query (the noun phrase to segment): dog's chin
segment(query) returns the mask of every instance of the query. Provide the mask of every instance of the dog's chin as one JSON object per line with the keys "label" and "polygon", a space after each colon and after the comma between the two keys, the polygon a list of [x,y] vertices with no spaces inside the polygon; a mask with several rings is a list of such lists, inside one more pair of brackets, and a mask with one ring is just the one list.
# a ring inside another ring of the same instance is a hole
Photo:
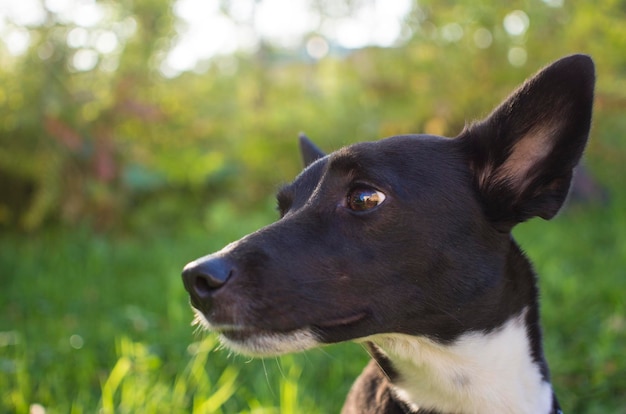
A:
{"label": "dog's chin", "polygon": [[216,326],[210,323],[200,311],[196,310],[196,317],[193,323],[209,330],[218,333],[221,342],[225,346],[240,354],[256,357],[267,357],[303,351],[309,349],[322,345],[310,328],[303,328],[285,332],[276,332],[236,326]]}
{"label": "dog's chin", "polygon": [[286,332],[272,332],[253,330],[238,329],[234,330],[220,330],[220,339],[223,344],[234,351],[238,353],[255,357],[262,357],[275,356],[307,350],[321,345],[311,330],[307,328]]}
{"label": "dog's chin", "polygon": [[193,323],[211,331],[218,333],[222,344],[238,353],[254,357],[262,357],[275,356],[303,351],[333,342],[342,342],[346,340],[358,339],[353,337],[343,337],[337,340],[320,340],[329,332],[344,328],[361,322],[368,315],[366,311],[358,312],[349,316],[332,319],[323,323],[299,328],[287,331],[272,331],[248,326],[232,325],[217,325],[210,323],[202,312],[195,309],[196,318]]}

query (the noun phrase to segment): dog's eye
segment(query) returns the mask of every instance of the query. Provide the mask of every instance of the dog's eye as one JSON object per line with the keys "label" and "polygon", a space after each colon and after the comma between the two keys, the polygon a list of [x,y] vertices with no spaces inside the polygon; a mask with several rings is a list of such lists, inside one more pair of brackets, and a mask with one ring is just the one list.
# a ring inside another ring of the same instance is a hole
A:
{"label": "dog's eye", "polygon": [[372,188],[366,187],[358,187],[349,192],[347,199],[347,207],[354,211],[364,211],[369,210],[381,204],[385,200],[386,196],[381,192]]}

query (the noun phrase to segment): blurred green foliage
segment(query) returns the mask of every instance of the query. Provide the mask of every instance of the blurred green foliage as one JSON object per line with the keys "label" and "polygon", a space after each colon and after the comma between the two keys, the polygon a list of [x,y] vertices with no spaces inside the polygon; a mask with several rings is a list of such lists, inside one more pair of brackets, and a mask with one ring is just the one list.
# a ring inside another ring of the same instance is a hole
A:
{"label": "blurred green foliage", "polygon": [[[294,145],[298,132],[304,131],[324,148],[331,149],[354,141],[375,139],[399,133],[424,132],[455,136],[466,123],[484,114],[525,77],[557,57],[576,52],[590,53],[598,64],[597,126],[623,127],[620,115],[625,104],[626,37],[624,3],[611,0],[570,2],[520,1],[497,3],[466,1],[445,2],[425,1],[416,4],[404,23],[404,44],[395,48],[369,48],[332,54],[316,62],[300,50],[285,50],[264,41],[255,53],[215,57],[202,72],[192,71],[168,80],[158,70],[175,34],[171,0],[143,0],[123,3],[103,2],[110,15],[98,28],[115,32],[120,43],[113,53],[101,54],[93,70],[81,71],[71,65],[77,53],[68,40],[79,26],[58,20],[50,11],[44,25],[27,28],[33,41],[25,54],[16,58],[0,48],[0,187],[0,227],[33,231],[49,223],[73,224],[86,223],[98,229],[141,229],[154,223],[177,225],[185,208],[184,218],[200,220],[206,206],[223,198],[247,207],[260,202],[280,182],[292,178],[300,168]],[[529,28],[520,34],[507,33],[502,22],[518,9]],[[591,156],[624,158],[611,150],[614,143],[593,141],[590,150]]]}

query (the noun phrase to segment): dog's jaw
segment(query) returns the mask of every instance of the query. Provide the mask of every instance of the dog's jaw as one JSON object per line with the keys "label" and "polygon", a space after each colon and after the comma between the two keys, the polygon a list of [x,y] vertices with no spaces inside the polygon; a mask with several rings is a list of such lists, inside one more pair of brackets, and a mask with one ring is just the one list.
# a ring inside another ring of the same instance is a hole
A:
{"label": "dog's jaw", "polygon": [[275,356],[302,351],[316,347],[320,345],[312,331],[306,328],[284,333],[268,332],[257,331],[249,332],[239,330],[223,332],[220,335],[221,342],[227,347],[238,353],[255,357],[266,357]]}
{"label": "dog's jaw", "polygon": [[489,333],[468,333],[463,335],[451,345],[442,345],[428,339],[396,334],[376,335],[366,339],[376,345],[388,357],[397,373],[393,388],[397,397],[414,409],[428,409],[440,412],[538,414],[552,412],[553,396],[551,385],[543,378],[539,365],[533,360],[524,320],[525,312],[511,319],[501,327]]}
{"label": "dog's jaw", "polygon": [[254,357],[266,357],[298,352],[317,347],[320,343],[310,328],[304,328],[286,332],[273,332],[237,326],[217,326],[210,323],[206,318],[203,313],[195,309],[196,317],[193,324],[198,325],[208,330],[218,333],[220,341],[223,345],[237,353]]}

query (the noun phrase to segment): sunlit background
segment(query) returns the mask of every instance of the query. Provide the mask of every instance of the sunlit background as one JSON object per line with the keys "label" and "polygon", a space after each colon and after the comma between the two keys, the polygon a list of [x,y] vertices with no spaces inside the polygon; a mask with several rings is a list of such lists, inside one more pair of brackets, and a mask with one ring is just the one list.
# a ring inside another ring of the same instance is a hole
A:
{"label": "sunlit background", "polygon": [[507,2],[410,0],[0,0],[0,391],[0,412],[336,412],[367,357],[358,346],[345,345],[265,363],[249,362],[215,350],[215,337],[195,333],[189,324],[192,317],[179,276],[182,265],[276,219],[273,194],[281,184],[292,179],[301,168],[296,139],[302,131],[328,152],[349,143],[399,134],[423,132],[453,137],[468,123],[485,115],[524,79],[549,62],[571,53],[589,53],[596,61],[598,77],[593,130],[587,152],[565,211],[554,222],[532,221],[515,232],[537,266],[542,287],[546,347],[558,393],[567,413],[626,413],[625,299],[626,277],[626,116],[626,2],[610,0],[532,0]]}
{"label": "sunlit background", "polygon": [[[256,53],[264,42],[292,51],[304,49],[307,56],[313,59],[320,59],[331,53],[339,53],[371,46],[388,47],[402,47],[421,27],[415,27],[407,20],[414,11],[412,0],[316,2],[307,0],[295,0],[287,2],[276,0],[205,1],[201,0],[177,0],[170,7],[176,19],[172,35],[161,51],[158,67],[164,77],[173,77],[187,71],[204,72],[212,58],[240,52],[251,54]],[[0,4],[2,15],[0,26],[6,52],[13,56],[23,56],[38,39],[33,38],[30,28],[53,24],[66,27],[64,35],[66,46],[75,51],[68,65],[78,71],[90,71],[96,69],[112,71],[117,68],[117,58],[127,39],[135,34],[138,21],[130,14],[123,19],[124,5],[107,2],[75,0],[29,0],[17,1],[3,0]],[[489,48],[494,38],[489,27],[478,27],[466,34],[460,22],[451,22],[439,28],[437,35],[447,42],[458,42],[466,35],[471,36],[476,46],[481,49]],[[529,16],[522,10],[512,10],[503,17],[502,26],[510,36],[523,36],[529,25]],[[508,59],[513,66],[524,65],[526,53],[522,46],[509,50]],[[49,41],[40,47],[38,55],[42,60],[49,58],[53,47]],[[543,0],[545,6],[561,8],[563,1]]]}

